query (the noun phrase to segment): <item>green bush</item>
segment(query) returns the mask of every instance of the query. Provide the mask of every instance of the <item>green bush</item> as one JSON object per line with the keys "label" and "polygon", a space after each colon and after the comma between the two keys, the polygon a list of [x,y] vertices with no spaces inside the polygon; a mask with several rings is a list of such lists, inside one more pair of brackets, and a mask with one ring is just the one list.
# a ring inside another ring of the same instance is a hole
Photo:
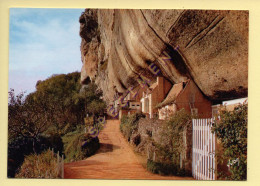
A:
{"label": "green bush", "polygon": [[41,148],[44,149],[44,150],[49,148],[53,148],[55,153],[59,152],[63,152],[64,148],[64,146],[61,136],[57,133],[53,133],[55,134],[50,134],[45,136],[44,138],[44,135],[40,141],[39,140],[39,145],[44,147]]}
{"label": "green bush", "polygon": [[120,125],[120,129],[123,134],[128,140],[129,142],[130,140],[130,138],[133,132],[137,130],[138,126],[138,122],[140,119],[145,117],[145,115],[141,113],[135,113],[128,116],[124,115],[123,114]]}
{"label": "green bush", "polygon": [[61,137],[57,134],[54,134],[50,135],[41,135],[36,139],[29,138],[19,137],[8,142],[8,177],[14,177],[17,171],[17,170],[22,164],[26,155],[31,155],[29,154],[34,153],[38,154],[41,153],[49,148],[53,148],[55,153],[56,152],[62,152],[63,150],[63,143]]}
{"label": "green bush", "polygon": [[94,154],[98,150],[100,146],[98,137],[93,138],[90,134],[80,133],[71,133],[67,135],[69,136],[65,136],[63,139],[66,144],[65,149],[65,161],[68,162],[74,161],[81,160]]}
{"label": "green bush", "polygon": [[247,180],[247,134],[248,112],[248,104],[244,103],[239,105],[240,106],[235,107],[233,111],[221,110],[220,115],[220,120],[217,120],[213,125],[213,130],[216,134],[217,138],[220,139],[222,145],[224,149],[224,153],[218,153],[217,155],[220,162],[231,160],[232,161],[238,158],[238,162],[237,162],[230,166],[230,175],[227,175],[222,172],[219,172],[219,177],[232,180]]}
{"label": "green bush", "polygon": [[185,176],[190,176],[190,174],[189,173],[184,170],[186,169],[180,169],[178,165],[177,167],[176,164],[169,163],[155,162],[149,159],[147,161],[147,170],[153,173],[163,175],[168,175]]}
{"label": "green bush", "polygon": [[57,161],[57,157],[55,155],[53,156],[51,151],[49,150],[46,151],[38,155],[36,154],[34,154],[26,156],[24,161],[18,172],[15,176],[17,178],[59,178],[61,177]]}
{"label": "green bush", "polygon": [[[190,139],[191,137],[192,128],[191,121],[191,115],[187,113],[184,109],[182,109],[172,116],[167,120],[163,123],[163,129],[161,133],[161,138],[159,143],[154,141],[153,142],[154,147],[155,145],[157,158],[157,163],[166,164],[175,169],[171,171],[176,175],[178,174],[182,174],[178,172],[183,170],[177,169],[173,167],[180,167],[180,156],[182,153],[186,153],[186,150],[184,145],[183,136],[184,130],[186,133],[186,137],[187,135]],[[187,140],[187,148],[191,148],[192,142],[191,140]],[[190,164],[191,159],[187,160],[187,159],[182,163],[186,164]]]}

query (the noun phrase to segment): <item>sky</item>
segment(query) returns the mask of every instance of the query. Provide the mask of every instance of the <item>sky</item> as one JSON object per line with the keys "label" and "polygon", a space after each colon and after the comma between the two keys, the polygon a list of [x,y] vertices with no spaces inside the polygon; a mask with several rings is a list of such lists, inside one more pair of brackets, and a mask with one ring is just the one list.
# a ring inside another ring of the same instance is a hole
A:
{"label": "sky", "polygon": [[60,74],[78,71],[80,72],[82,63],[80,53],[80,45],[81,39],[79,35],[79,18],[84,9],[57,9],[23,8],[10,8],[10,15],[9,50],[9,88],[15,89],[15,93],[19,93],[26,90],[26,94],[35,91],[35,86],[37,81],[46,79],[54,74]]}

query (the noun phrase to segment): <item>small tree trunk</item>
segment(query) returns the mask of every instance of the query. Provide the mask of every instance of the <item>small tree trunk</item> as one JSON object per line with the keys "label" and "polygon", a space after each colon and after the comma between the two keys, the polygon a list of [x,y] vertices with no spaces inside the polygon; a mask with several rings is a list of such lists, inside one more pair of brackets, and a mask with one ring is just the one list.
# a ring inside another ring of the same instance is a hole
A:
{"label": "small tree trunk", "polygon": [[35,143],[36,139],[34,137],[33,140],[33,151],[36,155],[36,150]]}
{"label": "small tree trunk", "polygon": [[96,125],[96,118],[94,112],[93,114],[93,121],[95,127]]}

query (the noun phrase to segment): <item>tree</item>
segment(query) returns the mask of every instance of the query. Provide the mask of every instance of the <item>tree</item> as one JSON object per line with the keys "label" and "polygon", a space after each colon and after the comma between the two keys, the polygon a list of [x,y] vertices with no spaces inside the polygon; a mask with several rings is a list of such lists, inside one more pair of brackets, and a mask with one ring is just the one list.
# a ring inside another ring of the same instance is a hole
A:
{"label": "tree", "polygon": [[[13,129],[9,130],[16,130],[16,135],[24,135],[25,131],[31,133],[32,130],[37,133],[30,136],[37,135],[45,130],[46,126],[48,126],[48,133],[58,133],[62,135],[76,127],[77,125],[84,124],[84,118],[86,114],[92,115],[95,119],[99,114],[103,114],[106,107],[105,103],[102,99],[102,91],[94,83],[90,83],[81,89],[80,78],[80,72],[75,72],[67,74],[53,75],[45,80],[36,82],[36,91],[30,94],[24,99],[24,92],[15,97],[13,91],[10,91],[10,103],[9,107],[11,116],[9,117],[10,125]],[[35,129],[35,127],[41,127],[41,129]],[[40,123],[36,125],[35,123]]]}
{"label": "tree", "polygon": [[84,115],[84,100],[80,98],[79,93],[81,87],[80,82],[80,73],[76,72],[66,74],[54,75],[47,79],[43,81],[38,81],[36,88],[37,89],[33,96],[37,100],[43,97],[46,101],[47,112],[52,116],[50,122],[55,126],[56,130],[60,133],[64,133],[63,129],[68,125],[71,126],[75,126],[78,124],[83,124],[84,120],[83,121]]}
{"label": "tree", "polygon": [[93,116],[94,122],[94,124],[96,120],[99,115],[103,115],[106,107],[106,103],[101,99],[103,95],[102,91],[99,89],[98,89],[97,85],[93,83],[89,83],[88,85],[83,87],[80,92],[80,95],[81,99],[84,99],[85,105],[85,113],[90,115]]}
{"label": "tree", "polygon": [[21,93],[16,96],[15,97],[14,91],[12,88],[9,92],[8,116],[8,132],[9,140],[20,137],[25,138],[29,138],[33,140],[33,144],[36,144],[35,143],[38,138],[40,134],[47,130],[48,126],[48,120],[49,116],[47,112],[46,113],[47,108],[46,108],[44,103],[45,101],[44,99],[40,99],[36,101],[32,99],[33,98],[29,95],[25,100],[24,96],[24,92]]}
{"label": "tree", "polygon": [[213,130],[218,138],[219,138],[224,149],[224,153],[218,153],[217,155],[220,162],[226,160],[233,162],[234,163],[228,163],[230,175],[225,175],[225,172],[220,172],[220,177],[224,177],[231,180],[247,180],[247,135],[248,113],[248,105],[246,102],[235,107],[233,111],[229,111],[225,109],[220,110],[220,120],[217,120],[213,125]]}
{"label": "tree", "polygon": [[84,118],[86,113],[90,113],[92,115],[97,115],[103,112],[106,104],[101,100],[102,94],[95,84],[90,83],[84,94],[80,93],[81,86],[80,81],[80,73],[75,72],[67,74],[54,75],[42,81],[38,81],[36,85],[36,91],[25,96],[24,91],[15,96],[13,88],[9,91],[8,118],[8,135],[9,139],[8,144],[8,176],[13,177],[17,169],[24,160],[24,156],[33,152],[35,153],[39,153],[46,148],[51,147],[61,152],[63,147],[61,136],[73,130],[77,125],[84,124]]}

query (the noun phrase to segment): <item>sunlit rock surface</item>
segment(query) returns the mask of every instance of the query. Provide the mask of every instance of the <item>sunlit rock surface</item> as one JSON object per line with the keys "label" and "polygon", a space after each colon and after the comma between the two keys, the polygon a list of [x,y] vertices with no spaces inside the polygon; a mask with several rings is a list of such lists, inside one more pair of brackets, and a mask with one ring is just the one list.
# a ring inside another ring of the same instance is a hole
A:
{"label": "sunlit rock surface", "polygon": [[126,10],[86,9],[79,19],[80,23],[80,36],[82,37],[81,52],[83,65],[81,75],[82,84],[89,78],[97,83],[104,93],[104,98],[108,101],[112,100],[116,92],[124,92],[128,87],[138,85],[137,79],[140,78],[140,73],[153,81],[156,76],[147,67],[152,63],[159,67],[162,75],[172,83],[178,83],[189,78],[193,79],[202,92],[212,101],[224,100],[247,96],[248,82],[248,11],[216,11],[194,10]]}

